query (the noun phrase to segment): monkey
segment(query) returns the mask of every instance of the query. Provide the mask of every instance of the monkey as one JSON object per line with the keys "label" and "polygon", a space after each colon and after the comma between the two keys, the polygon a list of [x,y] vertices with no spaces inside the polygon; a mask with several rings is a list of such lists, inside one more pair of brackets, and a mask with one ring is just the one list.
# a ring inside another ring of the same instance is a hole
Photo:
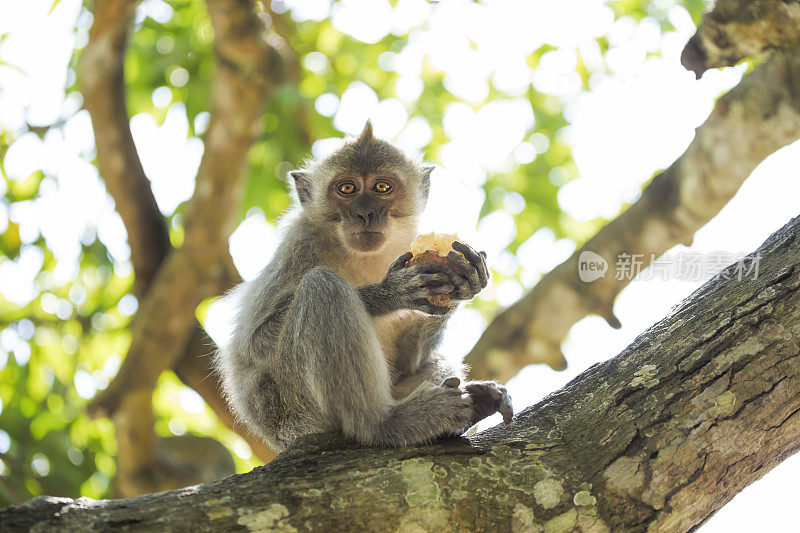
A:
{"label": "monkey", "polygon": [[[282,219],[282,237],[271,261],[254,280],[240,284],[230,293],[236,308],[231,340],[219,349],[215,360],[224,394],[236,416],[278,453],[302,435],[337,432],[363,445],[398,447],[426,443],[444,436],[458,436],[483,418],[500,411],[507,423],[514,413],[507,389],[491,381],[463,382],[463,369],[448,363],[436,350],[448,318],[459,303],[472,298],[487,286],[489,274],[485,256],[464,243],[455,242],[448,262],[406,266],[412,254],[406,251],[418,232],[417,227],[429,193],[432,166],[423,165],[389,143],[375,137],[369,120],[358,138],[350,139],[325,159],[307,161],[301,169],[290,172],[295,205]],[[450,304],[437,307],[428,302],[428,296],[451,294]]]}

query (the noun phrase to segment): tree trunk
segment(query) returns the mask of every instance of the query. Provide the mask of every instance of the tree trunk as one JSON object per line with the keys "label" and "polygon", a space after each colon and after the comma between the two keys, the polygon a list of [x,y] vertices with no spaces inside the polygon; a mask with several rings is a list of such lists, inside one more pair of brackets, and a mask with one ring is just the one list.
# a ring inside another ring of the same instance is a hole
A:
{"label": "tree trunk", "polygon": [[399,449],[357,447],[336,436],[318,435],[301,439],[266,467],[204,485],[122,500],[95,501],[42,497],[0,511],[4,531],[52,529],[62,531],[108,530],[209,531],[249,530],[480,531],[687,531],[697,527],[737,493],[800,448],[800,291],[800,216],[772,236],[744,265],[759,268],[745,273],[734,265],[693,294],[675,312],[637,338],[620,356],[591,368],[561,390],[519,414],[509,426],[492,428],[470,438],[444,440],[432,445]]}

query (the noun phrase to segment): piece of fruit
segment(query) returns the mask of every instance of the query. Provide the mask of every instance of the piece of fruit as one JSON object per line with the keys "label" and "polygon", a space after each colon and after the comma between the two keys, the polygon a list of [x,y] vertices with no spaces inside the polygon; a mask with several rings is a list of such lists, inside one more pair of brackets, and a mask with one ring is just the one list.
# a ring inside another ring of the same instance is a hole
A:
{"label": "piece of fruit", "polygon": [[[410,250],[414,256],[407,262],[406,266],[410,266],[426,264],[434,262],[446,264],[449,261],[447,257],[451,251],[463,256],[462,252],[455,251],[452,247],[452,243],[458,239],[457,235],[451,234],[428,233],[419,236],[412,242]],[[433,305],[438,306],[446,306],[449,302],[451,298],[451,294],[439,294],[426,299]]]}

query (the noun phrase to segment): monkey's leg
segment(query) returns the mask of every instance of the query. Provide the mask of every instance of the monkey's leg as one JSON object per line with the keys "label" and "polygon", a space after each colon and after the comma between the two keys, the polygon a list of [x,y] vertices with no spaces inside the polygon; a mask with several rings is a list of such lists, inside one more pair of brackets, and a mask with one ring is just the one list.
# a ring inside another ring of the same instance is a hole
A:
{"label": "monkey's leg", "polygon": [[396,397],[401,397],[420,383],[425,382],[443,385],[465,391],[470,397],[472,401],[473,415],[469,425],[463,428],[464,429],[496,413],[501,413],[504,422],[509,423],[513,416],[513,405],[505,387],[493,381],[476,381],[462,382],[463,370],[460,365],[456,366],[451,364],[439,353],[432,353],[415,374],[405,377],[396,384],[393,389]]}
{"label": "monkey's leg", "polygon": [[401,401],[392,399],[389,371],[370,317],[357,290],[341,277],[324,268],[315,268],[306,275],[300,284],[286,322],[288,328],[284,333],[284,361],[301,373],[306,369],[313,396],[320,408],[340,426],[345,434],[362,443],[396,445],[419,443],[468,426],[473,416],[472,400],[461,389],[423,382]]}

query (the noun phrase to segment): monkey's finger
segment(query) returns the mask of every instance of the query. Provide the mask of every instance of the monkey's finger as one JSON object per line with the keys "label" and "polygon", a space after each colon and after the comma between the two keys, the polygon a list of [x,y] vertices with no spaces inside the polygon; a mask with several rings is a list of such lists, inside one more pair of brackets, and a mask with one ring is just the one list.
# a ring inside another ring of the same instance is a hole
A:
{"label": "monkey's finger", "polygon": [[395,259],[388,269],[390,272],[393,271],[399,270],[405,267],[406,263],[413,257],[413,252],[407,252]]}
{"label": "monkey's finger", "polygon": [[483,288],[486,287],[488,283],[488,268],[485,261],[485,257],[477,252],[470,246],[455,240],[452,246],[455,251],[462,252],[472,266],[474,267],[478,274]]}
{"label": "monkey's finger", "polygon": [[445,273],[434,273],[430,274],[424,274],[417,276],[417,281],[420,287],[425,287],[445,285],[452,285],[451,278]]}
{"label": "monkey's finger", "polygon": [[475,293],[470,286],[467,280],[462,276],[455,272],[451,272],[450,283],[454,285],[455,289],[453,293],[453,298],[460,300],[468,300],[474,297]]}
{"label": "monkey's finger", "polygon": [[471,289],[467,288],[468,289],[457,289],[452,295],[452,299],[460,301],[466,301],[470,300],[474,297],[474,293]]}
{"label": "monkey's finger", "polygon": [[417,265],[412,268],[415,273],[427,273],[446,272],[446,265],[443,263],[432,262],[421,265]]}
{"label": "monkey's finger", "polygon": [[478,270],[469,263],[461,256],[455,252],[450,252],[448,255],[448,264],[459,274],[467,280],[474,294],[477,294],[485,285],[481,279]]}
{"label": "monkey's finger", "polygon": [[431,293],[435,295],[440,294],[450,294],[455,291],[455,287],[450,283],[441,285],[429,287]]}
{"label": "monkey's finger", "polygon": [[453,300],[467,301],[472,299],[476,295],[476,291],[472,289],[466,281],[461,277],[461,283],[456,285],[456,288],[452,295]]}
{"label": "monkey's finger", "polygon": [[490,274],[486,261],[487,254],[483,251],[481,252],[477,252],[467,244],[456,241],[459,246],[461,252],[465,254],[470,263],[476,268],[481,276],[481,279],[485,287],[488,281]]}
{"label": "monkey's finger", "polygon": [[487,256],[487,252],[485,251],[479,251],[478,253],[480,257],[481,261],[481,264],[487,276],[487,282],[491,277],[491,271],[490,271],[486,262]]}

